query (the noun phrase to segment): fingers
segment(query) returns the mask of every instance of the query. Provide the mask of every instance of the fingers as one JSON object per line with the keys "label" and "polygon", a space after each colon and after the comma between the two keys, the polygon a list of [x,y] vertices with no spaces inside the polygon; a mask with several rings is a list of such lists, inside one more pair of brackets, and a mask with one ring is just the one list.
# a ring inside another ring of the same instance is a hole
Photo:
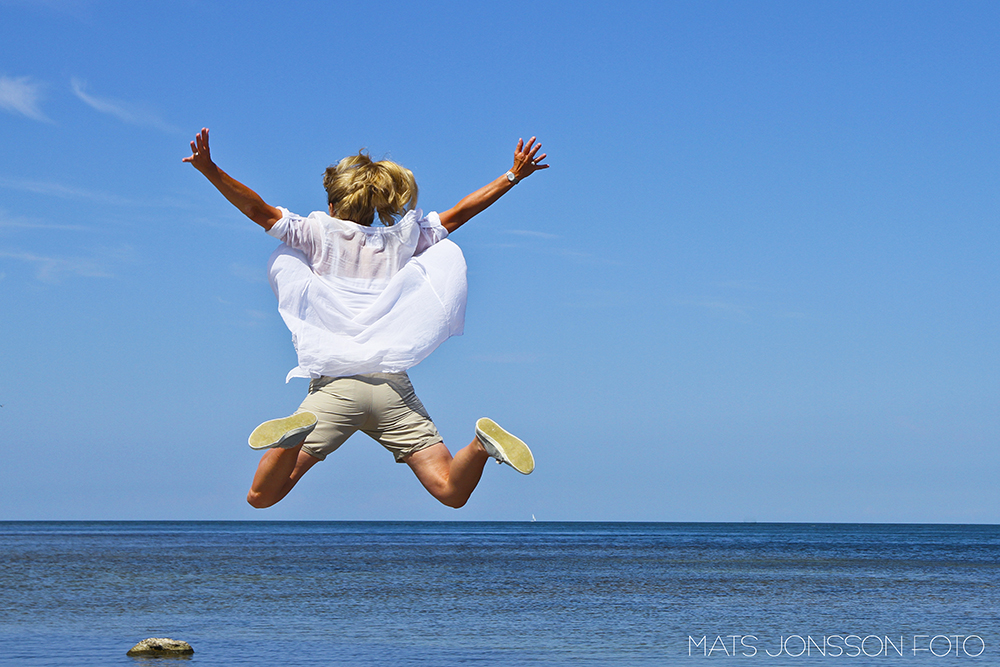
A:
{"label": "fingers", "polygon": [[542,145],[540,142],[536,144],[536,137],[531,137],[526,145],[523,142],[523,140],[519,140],[517,153],[518,153],[520,157],[525,157],[527,160],[532,162],[539,161],[545,157],[544,153],[540,158],[535,158]]}
{"label": "fingers", "polygon": [[526,145],[522,139],[519,139],[516,152],[516,156],[520,158],[532,159],[541,147],[541,143],[535,143],[537,137],[531,137]]}
{"label": "fingers", "polygon": [[208,128],[203,128],[200,133],[196,134],[195,140],[191,142],[192,150],[195,152],[202,152],[208,149]]}
{"label": "fingers", "polygon": [[[526,149],[527,154],[526,156],[527,160],[534,166],[539,167],[539,163],[543,161],[548,155],[544,153],[537,155],[542,145],[541,143],[537,143],[533,147],[530,141]],[[534,141],[533,137],[532,141]]]}
{"label": "fingers", "polygon": [[512,169],[518,178],[523,178],[529,175],[536,170],[549,168],[549,164],[541,164],[547,157],[547,153],[540,153],[542,144],[537,141],[537,137],[533,136],[525,143],[523,138],[519,138],[514,158],[514,166]]}
{"label": "fingers", "polygon": [[192,154],[190,157],[184,158],[181,161],[194,163],[196,160],[199,162],[210,160],[209,139],[209,132],[208,128],[204,128],[196,135],[195,140],[190,142],[190,146]]}
{"label": "fingers", "polygon": [[209,132],[207,128],[203,128],[196,138],[198,152],[209,152]]}

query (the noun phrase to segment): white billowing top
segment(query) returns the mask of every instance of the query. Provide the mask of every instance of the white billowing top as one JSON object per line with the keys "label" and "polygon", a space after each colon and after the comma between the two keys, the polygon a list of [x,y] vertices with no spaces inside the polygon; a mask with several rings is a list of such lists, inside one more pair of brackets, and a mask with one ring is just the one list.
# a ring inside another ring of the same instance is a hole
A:
{"label": "white billowing top", "polygon": [[467,290],[465,261],[460,248],[449,240],[436,212],[424,217],[421,210],[410,211],[392,227],[368,227],[315,212],[304,218],[282,208],[283,217],[267,232],[283,242],[269,258],[269,280],[278,299],[278,310],[291,332],[299,363],[286,377],[337,377],[376,372],[403,372],[420,362],[449,337],[463,333]]}

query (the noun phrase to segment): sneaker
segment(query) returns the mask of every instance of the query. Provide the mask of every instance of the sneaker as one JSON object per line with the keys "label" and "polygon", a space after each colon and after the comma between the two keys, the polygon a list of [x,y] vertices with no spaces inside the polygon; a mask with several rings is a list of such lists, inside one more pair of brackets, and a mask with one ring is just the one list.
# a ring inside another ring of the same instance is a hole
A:
{"label": "sneaker", "polygon": [[313,413],[306,411],[296,413],[288,417],[266,421],[255,428],[249,437],[248,442],[250,447],[256,450],[275,448],[292,448],[301,444],[316,426],[317,418]]}
{"label": "sneaker", "polygon": [[534,461],[531,451],[524,442],[506,431],[489,418],[482,418],[477,421],[476,428],[476,436],[489,455],[500,463],[506,463],[522,474],[530,474],[534,468]]}

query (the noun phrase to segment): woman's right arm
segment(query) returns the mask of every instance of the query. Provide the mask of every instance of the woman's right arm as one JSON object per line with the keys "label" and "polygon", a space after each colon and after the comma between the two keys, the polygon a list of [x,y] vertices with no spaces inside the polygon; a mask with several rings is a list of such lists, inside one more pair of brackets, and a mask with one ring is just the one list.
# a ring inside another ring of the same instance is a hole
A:
{"label": "woman's right arm", "polygon": [[229,176],[212,161],[209,148],[209,130],[204,127],[191,144],[192,155],[182,160],[190,163],[212,183],[228,201],[238,208],[242,213],[266,230],[270,230],[276,222],[282,218],[281,210],[268,204],[253,190]]}

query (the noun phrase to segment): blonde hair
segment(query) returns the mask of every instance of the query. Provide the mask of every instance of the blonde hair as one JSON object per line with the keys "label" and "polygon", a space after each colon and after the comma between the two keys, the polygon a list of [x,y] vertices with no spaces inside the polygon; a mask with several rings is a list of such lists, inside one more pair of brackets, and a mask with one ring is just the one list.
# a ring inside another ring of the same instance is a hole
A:
{"label": "blonde hair", "polygon": [[326,169],[323,182],[328,195],[328,201],[337,217],[371,227],[376,211],[383,225],[390,226],[396,222],[397,218],[416,206],[418,189],[412,172],[398,164],[387,160],[374,162],[365,151],[361,150],[358,154],[344,158],[336,165]]}

